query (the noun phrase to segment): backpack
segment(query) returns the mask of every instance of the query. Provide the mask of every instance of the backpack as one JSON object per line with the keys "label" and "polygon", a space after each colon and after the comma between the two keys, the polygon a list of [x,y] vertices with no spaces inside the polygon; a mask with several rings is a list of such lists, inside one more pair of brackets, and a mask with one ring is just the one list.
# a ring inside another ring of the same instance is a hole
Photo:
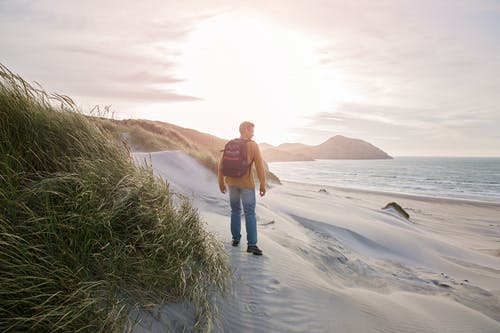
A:
{"label": "backpack", "polygon": [[225,176],[236,177],[240,177],[246,174],[249,168],[249,164],[247,158],[247,143],[249,140],[238,139],[234,139],[228,142],[227,142],[223,151],[222,162],[222,174]]}

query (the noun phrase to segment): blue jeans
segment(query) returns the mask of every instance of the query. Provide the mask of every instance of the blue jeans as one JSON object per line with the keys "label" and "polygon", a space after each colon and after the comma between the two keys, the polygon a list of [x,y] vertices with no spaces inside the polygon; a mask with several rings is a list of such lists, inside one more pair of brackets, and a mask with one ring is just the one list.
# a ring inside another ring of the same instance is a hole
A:
{"label": "blue jeans", "polygon": [[257,245],[257,230],[255,209],[256,205],[256,200],[255,189],[241,188],[230,186],[229,188],[229,192],[231,211],[231,231],[233,240],[241,240],[241,203],[242,201],[245,217],[245,221],[248,245]]}

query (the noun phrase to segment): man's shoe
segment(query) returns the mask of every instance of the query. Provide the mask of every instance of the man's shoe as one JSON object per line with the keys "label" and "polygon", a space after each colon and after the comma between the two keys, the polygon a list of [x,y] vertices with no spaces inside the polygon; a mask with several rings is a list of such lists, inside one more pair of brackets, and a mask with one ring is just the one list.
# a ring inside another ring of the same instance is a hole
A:
{"label": "man's shoe", "polygon": [[238,240],[232,240],[232,246],[234,246],[235,247],[239,245],[240,241]]}
{"label": "man's shoe", "polygon": [[263,253],[261,249],[260,249],[255,245],[251,245],[247,247],[247,252],[249,253],[253,253],[255,255],[262,255]]}

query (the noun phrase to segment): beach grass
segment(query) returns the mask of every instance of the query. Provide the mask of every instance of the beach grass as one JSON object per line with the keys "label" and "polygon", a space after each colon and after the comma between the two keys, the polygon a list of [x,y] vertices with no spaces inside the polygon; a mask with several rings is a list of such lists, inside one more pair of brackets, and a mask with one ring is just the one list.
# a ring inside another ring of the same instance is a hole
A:
{"label": "beach grass", "polygon": [[123,332],[133,327],[129,313],[146,305],[186,301],[193,305],[197,318],[195,329],[209,332],[213,327],[217,309],[212,301],[214,294],[225,293],[231,273],[223,245],[204,229],[198,212],[186,198],[179,198],[169,190],[168,184],[154,177],[150,167],[137,168],[132,162],[129,151],[99,121],[79,113],[71,99],[65,96],[51,94],[30,85],[0,64],[0,326],[3,332]]}

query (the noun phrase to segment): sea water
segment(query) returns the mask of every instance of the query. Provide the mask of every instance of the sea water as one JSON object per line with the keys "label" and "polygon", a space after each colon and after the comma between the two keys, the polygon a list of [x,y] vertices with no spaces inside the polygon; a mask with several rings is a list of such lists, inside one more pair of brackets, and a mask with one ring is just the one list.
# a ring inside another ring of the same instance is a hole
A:
{"label": "sea water", "polygon": [[464,199],[479,201],[500,202],[500,158],[456,158],[426,157],[397,157],[391,160],[323,160],[292,162],[275,162],[269,163],[270,170],[283,180],[322,185],[329,185],[349,188],[360,189],[434,197]]}

